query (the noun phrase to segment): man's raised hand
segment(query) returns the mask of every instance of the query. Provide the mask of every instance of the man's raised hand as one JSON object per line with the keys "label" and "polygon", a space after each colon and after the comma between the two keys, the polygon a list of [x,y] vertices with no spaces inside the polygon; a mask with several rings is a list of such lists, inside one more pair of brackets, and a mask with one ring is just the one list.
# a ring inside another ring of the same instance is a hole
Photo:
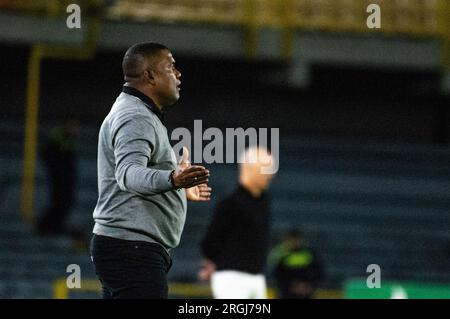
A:
{"label": "man's raised hand", "polygon": [[183,147],[183,153],[179,163],[173,174],[172,179],[173,184],[177,188],[189,188],[208,183],[209,174],[209,170],[202,166],[195,165],[191,165],[188,159],[189,157],[189,153],[186,147]]}

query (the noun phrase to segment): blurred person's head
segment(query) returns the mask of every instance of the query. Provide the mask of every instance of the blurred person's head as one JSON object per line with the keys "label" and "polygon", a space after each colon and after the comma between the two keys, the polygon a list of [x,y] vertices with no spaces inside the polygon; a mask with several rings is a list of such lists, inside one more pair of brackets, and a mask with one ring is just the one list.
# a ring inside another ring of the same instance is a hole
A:
{"label": "blurred person's head", "polygon": [[179,98],[180,82],[181,73],[175,68],[175,61],[170,50],[166,46],[156,43],[147,42],[133,45],[126,52],[123,59],[122,66],[125,81],[127,86],[133,87],[139,90],[151,98],[156,105],[161,109],[174,104]]}
{"label": "blurred person's head", "polygon": [[240,165],[240,174],[239,181],[241,185],[249,191],[256,197],[260,196],[269,186],[270,183],[274,176],[274,174],[264,173],[263,167],[274,166],[274,159],[266,148],[253,146],[246,149],[241,156],[239,161]]}
{"label": "blurred person's head", "polygon": [[295,229],[292,229],[287,232],[286,233],[284,237],[284,242],[292,249],[297,249],[302,247],[305,245],[305,241],[303,232],[299,230]]}

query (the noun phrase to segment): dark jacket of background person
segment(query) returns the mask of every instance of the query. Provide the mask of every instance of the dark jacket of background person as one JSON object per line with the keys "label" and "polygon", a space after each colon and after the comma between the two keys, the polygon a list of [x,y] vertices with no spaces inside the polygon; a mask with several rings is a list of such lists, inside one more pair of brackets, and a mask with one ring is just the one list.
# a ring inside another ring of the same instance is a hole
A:
{"label": "dark jacket of background person", "polygon": [[222,201],[217,206],[214,215],[206,234],[201,243],[201,249],[204,256],[216,264],[216,270],[235,270],[255,274],[264,272],[269,249],[270,233],[270,220],[269,197],[265,192],[258,198],[253,197],[243,186],[239,185],[233,194]]}
{"label": "dark jacket of background person", "polygon": [[78,130],[78,123],[67,122],[66,124],[52,128],[47,136],[42,149],[42,158],[48,174],[50,193],[50,200],[49,207],[44,211],[43,215],[38,222],[38,229],[40,233],[63,233],[68,231],[65,223],[69,212],[75,201],[75,197],[77,174],[77,156],[78,142],[77,138]]}

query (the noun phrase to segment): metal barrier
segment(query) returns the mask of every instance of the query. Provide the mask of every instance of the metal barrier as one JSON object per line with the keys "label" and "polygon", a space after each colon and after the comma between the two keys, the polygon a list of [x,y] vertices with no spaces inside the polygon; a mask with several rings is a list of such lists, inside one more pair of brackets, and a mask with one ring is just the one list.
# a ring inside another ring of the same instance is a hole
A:
{"label": "metal barrier", "polygon": [[[377,31],[386,34],[402,34],[414,36],[448,36],[450,32],[448,26],[450,19],[450,5],[448,0],[169,0],[117,0],[113,5],[107,6],[107,18],[112,19],[146,21],[157,20],[173,22],[208,23],[224,25],[233,25],[283,28],[288,27],[296,29],[321,30],[336,32],[374,32],[366,27],[366,21],[368,14],[366,10],[369,4],[378,4],[382,11],[382,28]],[[0,9],[51,14],[49,15],[65,14],[65,7],[74,1],[68,0],[16,0],[12,1],[4,0],[0,5]],[[105,0],[78,0],[77,2],[84,10],[92,10],[105,8]]]}
{"label": "metal barrier", "polygon": [[[444,66],[450,69],[450,1],[446,0],[174,0],[170,1],[162,0],[121,0],[109,8],[107,16],[111,19],[128,19],[141,21],[156,20],[176,22],[199,23],[242,26],[246,34],[245,41],[247,56],[253,56],[257,46],[257,29],[270,27],[282,29],[283,58],[290,58],[292,54],[293,36],[296,30],[314,30],[331,32],[378,33],[388,36],[399,35],[417,37],[431,37],[439,39],[442,43],[442,61]],[[376,30],[367,28],[366,21],[368,17],[367,6],[374,3],[379,5],[381,9],[382,28]]]}
{"label": "metal barrier", "polygon": [[435,36],[446,33],[444,19],[450,19],[447,0],[174,0],[170,1],[162,0],[121,0],[109,8],[109,17],[115,19],[156,20],[248,25],[253,23],[261,27],[289,27],[316,30],[370,32],[365,24],[368,14],[366,10],[369,4],[379,4],[382,9],[382,33],[399,33],[419,36],[426,35]]}
{"label": "metal barrier", "polygon": [[71,4],[75,3],[81,6],[88,13],[96,12],[106,5],[104,0],[76,0],[78,1],[70,0],[32,0],[34,1],[26,0],[0,0],[0,9],[15,12],[35,14],[37,15],[56,16],[65,15],[67,6]]}

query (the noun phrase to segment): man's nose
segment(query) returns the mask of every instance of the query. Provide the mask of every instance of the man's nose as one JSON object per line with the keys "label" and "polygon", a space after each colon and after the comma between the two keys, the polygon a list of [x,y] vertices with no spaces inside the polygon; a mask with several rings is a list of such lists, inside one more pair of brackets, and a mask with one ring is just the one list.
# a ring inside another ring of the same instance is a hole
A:
{"label": "man's nose", "polygon": [[176,77],[179,78],[181,77],[181,73],[177,68],[176,70]]}

